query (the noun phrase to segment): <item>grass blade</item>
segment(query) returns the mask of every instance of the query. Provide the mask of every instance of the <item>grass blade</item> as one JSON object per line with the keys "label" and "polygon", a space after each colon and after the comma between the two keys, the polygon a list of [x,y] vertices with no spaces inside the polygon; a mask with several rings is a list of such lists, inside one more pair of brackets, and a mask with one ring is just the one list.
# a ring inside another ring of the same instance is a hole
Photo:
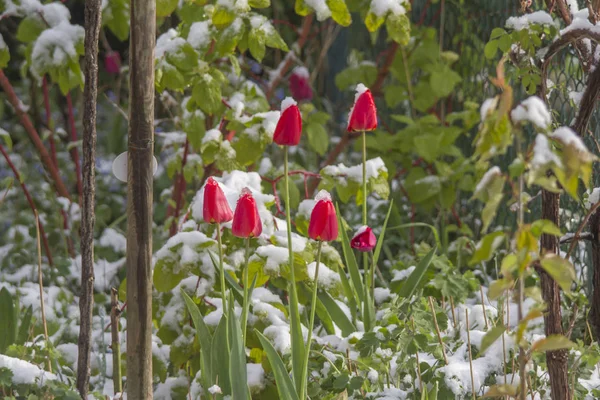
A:
{"label": "grass blade", "polygon": [[16,344],[24,344],[29,337],[29,332],[32,320],[32,306],[29,306],[25,311],[21,320],[18,333],[16,340]]}
{"label": "grass blade", "polygon": [[202,375],[203,385],[205,386],[205,390],[212,385],[211,378],[213,376],[211,368],[211,348],[212,336],[204,321],[199,309],[190,297],[181,289],[181,294],[186,304],[189,313],[196,329],[196,334],[200,347],[201,366],[203,371]]}
{"label": "grass blade", "polygon": [[326,309],[329,313],[333,321],[341,330],[343,336],[347,336],[356,331],[357,329],[348,317],[343,311],[340,307],[330,295],[327,292],[323,291],[318,294],[318,299],[322,302]]}
{"label": "grass blade", "polygon": [[[235,299],[239,304],[243,304],[243,290],[242,288],[229,273],[225,273],[225,280],[230,288]],[[215,270],[217,272],[217,276],[215,276],[216,282],[219,282],[221,272],[219,266],[219,262],[215,257],[212,252],[208,251]]]}
{"label": "grass blade", "polygon": [[250,397],[247,382],[246,358],[242,335],[241,326],[233,311],[233,301],[229,301],[230,307],[228,320],[231,348],[229,368],[230,379],[233,399],[249,399]]}
{"label": "grass blade", "polygon": [[437,230],[434,226],[424,223],[417,222],[413,223],[409,223],[398,225],[394,227],[389,228],[388,231],[392,230],[408,228],[413,227],[426,227],[431,229],[435,239],[436,245],[436,247],[441,247],[441,244],[439,234]]}
{"label": "grass blade", "polygon": [[224,394],[230,394],[231,390],[229,376],[229,350],[227,330],[227,318],[223,315],[214,333],[211,346],[211,362],[212,384],[216,383],[218,378],[218,384],[221,388]]}
{"label": "grass blade", "polygon": [[299,400],[293,383],[289,375],[281,358],[274,348],[270,341],[262,334],[258,330],[254,330],[259,339],[266,354],[274,374],[277,388],[280,399],[293,400]]}
{"label": "grass blade", "polygon": [[4,287],[0,292],[0,315],[2,315],[3,323],[0,324],[0,353],[4,353],[7,348],[14,343],[16,330],[14,324],[14,307],[12,297],[8,290]]}
{"label": "grass blade", "polygon": [[400,288],[401,289],[397,293],[399,297],[410,298],[414,293],[430,265],[434,255],[438,247],[434,247],[419,263],[411,274]]}
{"label": "grass blade", "polygon": [[391,199],[389,207],[383,225],[381,233],[377,241],[375,249],[373,255],[373,264],[377,266],[377,262],[380,255],[384,237],[385,235],[386,229],[388,222],[393,206],[393,199]]}
{"label": "grass blade", "polygon": [[[337,212],[339,229],[341,238],[342,248],[346,265],[350,274],[351,281],[360,304],[364,301],[364,290],[361,277],[355,256],[350,245],[350,241],[346,231],[344,228],[343,221],[337,205],[336,206],[336,210]],[[345,273],[341,269],[339,273]]]}

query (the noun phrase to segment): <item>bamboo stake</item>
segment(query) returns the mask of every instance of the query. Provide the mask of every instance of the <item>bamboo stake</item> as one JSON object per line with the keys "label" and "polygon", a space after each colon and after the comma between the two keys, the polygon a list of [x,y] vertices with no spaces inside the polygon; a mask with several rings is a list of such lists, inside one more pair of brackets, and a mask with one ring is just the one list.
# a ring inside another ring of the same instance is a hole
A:
{"label": "bamboo stake", "polygon": [[481,284],[480,286],[480,290],[481,300],[484,318],[486,331],[487,330],[489,329],[485,305],[484,295],[483,290]]}
{"label": "bamboo stake", "polygon": [[472,388],[472,394],[473,400],[476,400],[476,395],[474,383],[474,378],[472,360],[472,354],[470,338],[469,319],[468,310],[465,310],[466,324],[467,337],[468,343],[469,365],[470,365],[470,373]]}

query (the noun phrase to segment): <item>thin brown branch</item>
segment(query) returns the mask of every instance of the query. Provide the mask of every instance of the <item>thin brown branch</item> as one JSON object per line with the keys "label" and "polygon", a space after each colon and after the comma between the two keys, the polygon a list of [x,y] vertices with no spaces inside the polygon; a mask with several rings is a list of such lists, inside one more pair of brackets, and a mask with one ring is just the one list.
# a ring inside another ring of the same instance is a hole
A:
{"label": "thin brown branch", "polygon": [[[77,133],[75,123],[74,115],[74,111],[70,92],[66,94],[67,111],[70,135],[71,145],[70,153],[74,163],[75,167],[76,180],[77,184],[77,189],[80,201],[82,196],[83,190],[82,180],[81,175],[81,166],[79,158],[79,153],[77,145]],[[85,116],[84,121],[85,123]],[[95,132],[95,126],[94,129]]]}
{"label": "thin brown branch", "polygon": [[20,120],[24,128],[37,150],[44,166],[48,171],[53,181],[58,194],[63,197],[70,199],[70,196],[57,168],[54,164],[52,159],[30,119],[27,113],[24,111],[22,103],[16,94],[12,85],[2,70],[0,70],[0,85],[6,94],[9,102],[12,106]]}

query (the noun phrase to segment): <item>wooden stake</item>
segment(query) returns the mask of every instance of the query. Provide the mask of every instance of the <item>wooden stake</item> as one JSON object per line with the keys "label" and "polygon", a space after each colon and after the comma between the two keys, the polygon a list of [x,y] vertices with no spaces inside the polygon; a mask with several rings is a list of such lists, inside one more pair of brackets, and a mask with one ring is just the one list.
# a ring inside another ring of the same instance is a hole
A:
{"label": "wooden stake", "polygon": [[113,383],[115,395],[122,392],[121,364],[119,332],[119,315],[120,313],[118,301],[118,290],[112,287],[111,292],[111,334],[113,362]]}
{"label": "wooden stake", "polygon": [[476,400],[476,394],[474,384],[473,366],[472,363],[472,355],[470,338],[469,319],[468,310],[465,310],[466,324],[467,337],[468,343],[468,349],[469,359],[470,369],[470,373],[472,388],[472,394],[473,400]]}
{"label": "wooden stake", "polygon": [[442,348],[443,358],[444,356],[445,365],[448,365],[448,361],[443,341],[441,335],[441,334],[437,320],[435,309],[433,301],[433,299],[431,296],[428,298],[431,309],[431,311],[433,316],[434,324],[439,342]]}
{"label": "wooden stake", "polygon": [[455,313],[455,307],[454,303],[453,298],[454,297],[450,296],[451,313],[452,315],[453,323],[453,327],[456,328],[457,326],[457,321]]}

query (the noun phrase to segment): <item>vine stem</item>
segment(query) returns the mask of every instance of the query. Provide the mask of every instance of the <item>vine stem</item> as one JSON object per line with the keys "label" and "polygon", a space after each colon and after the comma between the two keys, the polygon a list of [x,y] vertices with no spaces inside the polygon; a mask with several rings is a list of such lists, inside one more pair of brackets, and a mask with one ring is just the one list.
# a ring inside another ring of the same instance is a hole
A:
{"label": "vine stem", "polygon": [[221,289],[222,305],[223,317],[225,317],[227,311],[226,304],[226,298],[225,277],[225,273],[223,265],[223,253],[221,231],[221,227],[220,223],[216,223],[217,234],[217,238],[219,253],[219,263],[220,277]]}
{"label": "vine stem", "polygon": [[41,238],[48,261],[48,264],[53,268],[53,258],[48,243],[46,234],[41,223],[37,217],[38,213],[35,204],[27,187],[21,177],[19,173],[2,144],[0,142],[0,152],[4,157],[7,163],[13,172],[17,181],[18,181],[29,204],[33,212],[36,217],[36,223],[41,234]]}
{"label": "vine stem", "polygon": [[[312,295],[311,304],[308,332],[305,356],[303,364],[303,371],[308,371],[308,366],[310,351],[312,337],[312,333],[314,328],[314,321],[315,317],[317,296],[318,288],[318,277],[320,262],[322,246],[322,241],[318,241],[316,264],[314,278],[314,287]],[[307,378],[302,383],[306,388],[308,379]]]}
{"label": "vine stem", "polygon": [[249,290],[248,286],[249,276],[249,268],[250,246],[250,237],[246,238],[245,259],[245,264],[243,274],[243,290],[244,288],[243,299],[242,324],[242,329],[244,344],[246,343],[247,339],[246,333],[248,313],[249,311]]}
{"label": "vine stem", "polygon": [[50,343],[49,339],[45,309],[43,289],[42,261],[41,256],[41,245],[39,223],[39,217],[38,213],[34,209],[34,213],[36,222],[36,231],[38,263],[38,279],[40,295],[40,304],[41,314],[46,344],[45,346],[47,351],[47,364],[48,372],[52,372],[51,360],[50,355]]}
{"label": "vine stem", "polygon": [[[289,175],[289,149],[285,145],[284,154],[284,164],[285,204],[287,209],[286,216],[289,264],[290,268],[290,281],[289,286],[290,301],[289,301],[291,325],[291,335],[292,339],[302,337],[301,327],[297,324],[300,320],[299,316],[297,290],[296,286],[294,266],[294,261],[292,243],[292,230],[290,206]],[[304,400],[304,381],[306,371],[302,370],[298,373],[293,374],[300,379],[294,379],[297,391],[299,388],[299,399]],[[298,363],[303,362],[303,351],[297,351],[298,348],[303,349],[297,344],[292,343],[292,365],[301,365]]]}

